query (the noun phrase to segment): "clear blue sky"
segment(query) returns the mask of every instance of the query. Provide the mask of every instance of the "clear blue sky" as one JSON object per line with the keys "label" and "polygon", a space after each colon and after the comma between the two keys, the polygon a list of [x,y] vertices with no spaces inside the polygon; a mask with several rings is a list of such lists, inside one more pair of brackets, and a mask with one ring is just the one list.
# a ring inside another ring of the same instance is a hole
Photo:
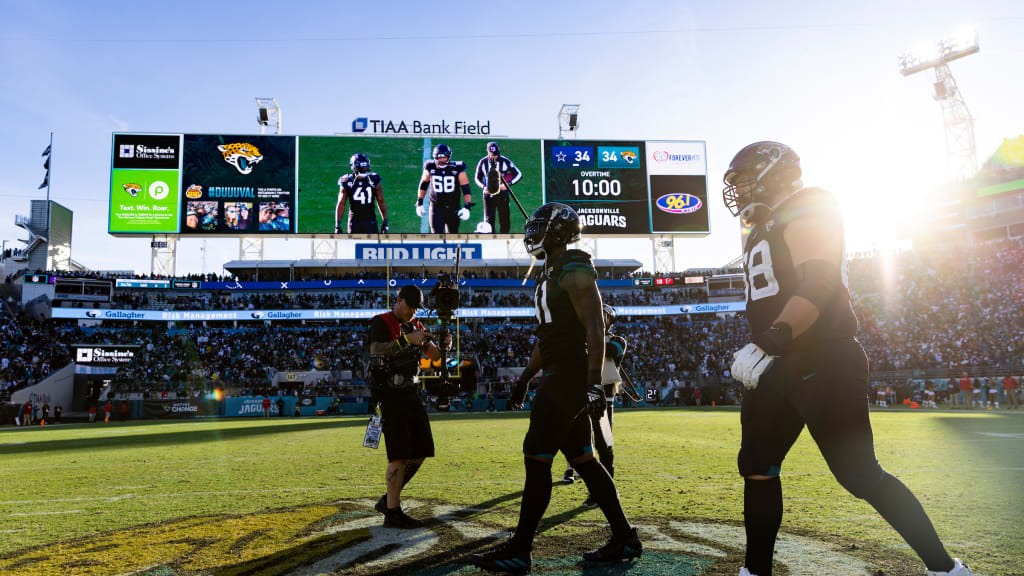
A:
{"label": "clear blue sky", "polygon": [[[739,254],[739,226],[719,203],[720,176],[736,149],[756,139],[776,139],[792,145],[803,158],[807,183],[833,189],[845,207],[850,248],[861,249],[895,239],[897,224],[913,218],[929,187],[945,180],[945,152],[940,108],[931,98],[931,75],[902,78],[897,71],[896,54],[971,24],[979,30],[982,52],[951,65],[975,119],[980,162],[1005,138],[1024,132],[1024,5],[1013,1],[912,3],[900,1],[844,3],[796,2],[413,2],[0,2],[0,126],[0,240],[23,236],[13,224],[14,213],[28,214],[30,198],[42,198],[40,153],[54,131],[53,197],[75,211],[73,257],[94,269],[149,269],[148,239],[113,239],[106,233],[111,131],[256,133],[254,96],[275,96],[282,105],[286,134],[328,134],[348,131],[353,117],[490,119],[495,132],[514,137],[553,137],[561,103],[582,103],[581,138],[707,139],[711,190],[712,236],[677,243],[677,267],[720,265]],[[309,240],[267,241],[267,258],[309,257]],[[237,256],[237,240],[209,241],[208,272]],[[178,273],[200,271],[200,240],[180,243]],[[647,243],[601,244],[600,257],[650,256]]]}

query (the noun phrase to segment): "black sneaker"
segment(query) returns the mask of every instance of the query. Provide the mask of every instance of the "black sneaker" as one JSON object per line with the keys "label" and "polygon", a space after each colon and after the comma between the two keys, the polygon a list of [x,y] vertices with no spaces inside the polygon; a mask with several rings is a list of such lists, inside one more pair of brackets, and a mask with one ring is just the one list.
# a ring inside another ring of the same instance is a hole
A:
{"label": "black sneaker", "polygon": [[582,505],[587,508],[595,508],[599,506],[598,502],[596,500],[593,495],[588,494],[588,498],[584,501]]}
{"label": "black sneaker", "polygon": [[409,529],[413,529],[423,527],[424,523],[409,516],[400,508],[386,510],[383,526],[388,528]]}
{"label": "black sneaker", "polygon": [[638,558],[642,555],[643,547],[638,535],[636,528],[632,528],[626,537],[617,538],[613,537],[610,541],[598,550],[583,553],[583,559],[587,561],[600,562],[613,562],[625,560],[633,558]]}
{"label": "black sneaker", "polygon": [[387,495],[385,494],[377,502],[374,507],[375,511],[381,514],[386,514],[387,510]]}
{"label": "black sneaker", "polygon": [[562,483],[567,484],[573,484],[575,481],[575,471],[571,468],[567,468],[564,474],[562,479]]}
{"label": "black sneaker", "polygon": [[532,553],[528,551],[524,552],[512,545],[511,541],[506,541],[488,552],[469,555],[469,562],[478,567],[491,572],[500,572],[520,574],[530,573],[532,566]]}

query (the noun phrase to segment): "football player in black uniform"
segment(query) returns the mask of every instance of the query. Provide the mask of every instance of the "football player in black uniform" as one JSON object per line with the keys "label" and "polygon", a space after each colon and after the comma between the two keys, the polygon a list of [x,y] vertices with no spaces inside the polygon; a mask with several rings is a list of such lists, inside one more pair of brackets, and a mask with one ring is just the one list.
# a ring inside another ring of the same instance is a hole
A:
{"label": "football player in black uniform", "polygon": [[[642,554],[642,543],[624,515],[611,475],[594,457],[590,413],[601,414],[608,408],[601,377],[605,347],[601,297],[596,284],[596,273],[588,253],[578,250],[567,250],[567,245],[580,240],[582,225],[573,208],[560,203],[547,203],[536,210],[526,224],[524,243],[531,254],[544,260],[544,271],[536,282],[535,307],[538,320],[537,338],[527,369],[529,375],[544,369],[544,375],[532,404],[529,428],[523,444],[526,476],[518,525],[511,539],[488,552],[469,556],[472,564],[491,571],[522,573],[530,571],[532,564],[532,545],[538,525],[550,501],[552,460],[559,450],[566,456],[584,481],[609,522],[612,532],[611,540],[598,550],[584,553],[583,560],[606,562],[638,557]],[[519,404],[523,399],[516,397],[509,400]]]}
{"label": "football player in black uniform", "polygon": [[747,541],[745,563],[740,576],[769,576],[772,572],[772,555],[783,511],[780,469],[784,458],[806,424],[837,481],[853,495],[867,501],[893,526],[925,563],[930,574],[971,575],[963,563],[947,554],[922,506],[908,488],[881,468],[875,455],[868,411],[868,366],[865,353],[855,337],[857,328],[847,285],[843,222],[836,199],[824,189],[802,187],[800,161],[793,149],[775,142],[756,142],[737,152],[724,176],[723,199],[728,209],[752,228],[744,246],[747,313],[753,341],[735,353],[731,374],[747,388],[741,411],[742,442],[738,460],[739,471],[744,478],[744,518]]}
{"label": "football player in black uniform", "polygon": [[[509,199],[509,186],[514,185],[522,178],[522,174],[511,159],[501,155],[500,147],[497,142],[493,141],[487,143],[487,155],[479,159],[475,172],[475,183],[482,189],[484,213],[484,221],[489,225],[491,233],[497,232],[503,234],[508,234],[510,230]],[[488,181],[488,176],[493,170],[497,175],[497,183]]]}
{"label": "football player in black uniform", "polygon": [[[458,234],[459,222],[470,219],[470,209],[473,205],[470,187],[464,161],[451,161],[452,151],[448,145],[442,143],[435,146],[433,150],[433,160],[426,162],[419,188],[416,209],[417,216],[422,218],[427,210],[424,204],[424,199],[429,189],[429,219],[431,232],[438,234],[449,233]],[[461,192],[462,208],[459,208],[459,192]]]}
{"label": "football player in black uniform", "polygon": [[339,192],[336,208],[335,234],[346,232],[341,223],[347,202],[351,200],[349,211],[347,232],[352,234],[378,234],[375,204],[379,209],[382,219],[382,226],[379,232],[389,233],[387,209],[382,190],[381,177],[376,173],[370,171],[370,160],[365,154],[357,153],[350,158],[351,173],[342,175],[338,180]]}

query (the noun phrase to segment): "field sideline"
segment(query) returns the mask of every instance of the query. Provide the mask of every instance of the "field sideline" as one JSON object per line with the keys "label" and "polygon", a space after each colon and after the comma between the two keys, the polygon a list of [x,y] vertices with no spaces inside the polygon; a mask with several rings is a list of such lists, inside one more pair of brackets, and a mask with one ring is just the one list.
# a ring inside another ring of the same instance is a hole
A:
{"label": "field sideline", "polygon": [[[428,461],[404,494],[413,517],[441,519],[412,534],[381,529],[369,506],[383,492],[384,451],[361,447],[366,417],[249,419],[0,428],[0,574],[143,574],[149,576],[208,574],[413,574],[432,576],[477,574],[460,559],[488,544],[494,536],[515,526],[523,477],[521,443],[528,422],[526,413],[432,416],[437,457]],[[587,495],[584,485],[556,486],[535,554],[537,574],[736,574],[742,562],[742,482],[734,465],[739,442],[739,415],[735,408],[626,410],[616,415],[616,479],[628,517],[644,527],[648,551],[641,563],[609,571],[581,566],[578,554],[606,538],[601,512],[578,506]],[[1019,534],[1024,507],[1024,413],[988,413],[873,411],[872,416],[879,462],[917,493],[952,554],[967,560],[977,575],[1024,575],[1024,541]],[[923,574],[925,569],[869,505],[846,494],[833,479],[808,434],[802,434],[783,467],[786,514],[776,558],[778,574],[828,573]],[[553,474],[560,476],[564,461],[558,456]]]}

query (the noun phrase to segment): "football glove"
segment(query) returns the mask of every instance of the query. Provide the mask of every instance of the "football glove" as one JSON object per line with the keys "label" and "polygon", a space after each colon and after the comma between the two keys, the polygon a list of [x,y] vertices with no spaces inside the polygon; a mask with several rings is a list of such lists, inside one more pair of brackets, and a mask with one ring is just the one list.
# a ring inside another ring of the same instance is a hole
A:
{"label": "football glove", "polygon": [[528,390],[529,380],[519,377],[511,388],[507,406],[507,410],[523,410],[525,400]]}
{"label": "football glove", "polygon": [[388,218],[384,218],[382,222],[382,233],[386,234],[390,233],[389,232]]}
{"label": "football glove", "polygon": [[750,390],[757,388],[761,377],[773,364],[775,356],[770,355],[755,343],[750,343],[733,354],[734,360],[731,366],[732,376]]}
{"label": "football glove", "polygon": [[466,203],[463,208],[459,210],[457,214],[460,220],[465,221],[469,219],[471,215],[470,211],[471,203]]}
{"label": "football glove", "polygon": [[416,203],[416,211],[417,217],[422,218],[426,213],[426,207],[424,206],[423,199],[419,198]]}
{"label": "football glove", "polygon": [[587,393],[587,403],[590,414],[596,418],[600,418],[605,412],[607,408],[607,398],[603,386],[596,385],[588,386]]}

